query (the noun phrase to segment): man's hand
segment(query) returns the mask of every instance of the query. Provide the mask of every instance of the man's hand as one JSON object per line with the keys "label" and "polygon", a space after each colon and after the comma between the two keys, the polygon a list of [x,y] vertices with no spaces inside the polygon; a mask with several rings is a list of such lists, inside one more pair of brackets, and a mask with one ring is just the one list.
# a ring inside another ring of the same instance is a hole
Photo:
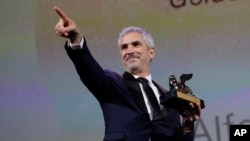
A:
{"label": "man's hand", "polygon": [[182,110],[181,117],[181,121],[183,128],[183,130],[184,132],[192,130],[193,125],[195,121],[199,119],[201,114],[201,109],[200,105],[195,104],[193,103],[189,103],[189,107],[187,107],[183,112]]}
{"label": "man's hand", "polygon": [[58,22],[55,27],[55,30],[56,34],[62,37],[64,37],[70,39],[71,43],[74,44],[79,44],[81,40],[82,36],[77,27],[75,23],[67,16],[64,13],[59,7],[54,7],[55,12],[56,11],[60,18]]}

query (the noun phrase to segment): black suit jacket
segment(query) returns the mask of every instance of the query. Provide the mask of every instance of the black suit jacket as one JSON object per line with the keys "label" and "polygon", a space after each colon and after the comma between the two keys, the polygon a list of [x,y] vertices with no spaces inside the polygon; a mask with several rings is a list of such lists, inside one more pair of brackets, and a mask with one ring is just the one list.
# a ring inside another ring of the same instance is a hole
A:
{"label": "black suit jacket", "polygon": [[[93,57],[90,52],[85,41],[82,49],[78,50],[74,50],[65,44],[65,48],[76,69],[79,76],[81,80],[84,84],[89,90],[96,98],[100,104],[102,110],[105,123],[105,134],[104,141],[149,141],[149,137],[153,141],[179,141],[177,140],[189,141],[193,140],[194,132],[184,135],[181,129],[180,120],[180,114],[173,109],[167,108],[163,108],[162,115],[157,118],[153,120],[150,120],[139,86],[132,75],[126,72],[122,76],[112,71],[108,70],[103,70]],[[158,85],[154,82],[158,88],[161,94],[165,93],[163,89]]]}

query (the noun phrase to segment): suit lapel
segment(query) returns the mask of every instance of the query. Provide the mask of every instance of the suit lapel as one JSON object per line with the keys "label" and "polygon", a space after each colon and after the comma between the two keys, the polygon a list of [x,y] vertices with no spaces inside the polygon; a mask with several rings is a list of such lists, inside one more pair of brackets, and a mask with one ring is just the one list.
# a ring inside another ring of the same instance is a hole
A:
{"label": "suit lapel", "polygon": [[141,90],[138,82],[130,73],[126,72],[123,75],[124,81],[128,89],[132,95],[134,99],[135,100],[137,105],[141,108],[144,113],[148,113],[147,110],[146,105],[144,101],[144,98],[143,98]]}
{"label": "suit lapel", "polygon": [[164,89],[164,88],[154,81],[152,81],[155,86],[156,86],[160,93],[160,95],[168,93],[166,92],[168,91]]}
{"label": "suit lapel", "polygon": [[[153,83],[157,88],[160,94],[160,96],[166,94],[168,91],[165,89],[160,85],[154,81],[152,81]],[[161,111],[161,115],[158,115],[160,116],[156,118],[153,120],[157,120],[167,115],[169,108],[164,105],[163,104],[163,109]]]}

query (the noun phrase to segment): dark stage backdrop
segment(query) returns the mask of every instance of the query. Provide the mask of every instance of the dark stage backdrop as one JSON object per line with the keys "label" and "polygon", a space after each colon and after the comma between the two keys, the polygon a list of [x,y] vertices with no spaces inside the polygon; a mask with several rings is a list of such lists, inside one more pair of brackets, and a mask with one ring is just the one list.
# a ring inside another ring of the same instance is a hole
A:
{"label": "dark stage backdrop", "polygon": [[78,24],[80,29],[87,39],[90,50],[102,67],[114,70],[122,74],[123,72],[118,51],[117,42],[118,33],[122,27],[133,25],[144,27],[154,36],[156,45],[157,55],[152,64],[152,77],[168,89],[168,77],[172,74],[178,76],[183,73],[194,73],[193,79],[187,82],[197,96],[203,98],[206,103],[206,107],[203,111],[201,119],[196,123],[196,136],[195,141],[228,141],[228,124],[250,124],[250,114],[249,110],[250,104],[250,74],[250,17],[250,0],[124,0],[24,0],[20,1],[14,0],[0,0],[0,7],[0,92],[0,141],[95,141],[102,140],[104,133],[104,124],[99,104],[80,81],[71,62],[67,56],[63,47],[65,40],[55,35],[54,27],[59,18],[52,8],[56,5],[60,7]]}

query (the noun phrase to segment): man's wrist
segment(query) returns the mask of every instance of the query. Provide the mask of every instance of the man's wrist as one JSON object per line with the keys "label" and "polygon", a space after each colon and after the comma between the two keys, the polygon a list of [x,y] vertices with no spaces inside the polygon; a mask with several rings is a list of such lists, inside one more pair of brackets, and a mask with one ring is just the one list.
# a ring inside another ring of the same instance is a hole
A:
{"label": "man's wrist", "polygon": [[194,124],[192,124],[192,125],[187,127],[183,126],[182,127],[183,133],[185,134],[189,133],[193,130],[194,126]]}
{"label": "man's wrist", "polygon": [[82,35],[77,29],[68,33],[69,35],[66,37],[70,40],[71,44],[80,44],[82,36]]}
{"label": "man's wrist", "polygon": [[185,120],[186,119],[181,116],[180,117],[180,120],[183,133],[186,134],[192,131],[194,127],[194,122],[192,122]]}
{"label": "man's wrist", "polygon": [[79,43],[74,43],[76,44],[71,43],[70,39],[68,39],[68,43],[67,41],[68,44],[68,47],[72,48],[73,50],[77,50],[82,49],[84,44],[84,39],[82,35]]}
{"label": "man's wrist", "polygon": [[71,34],[76,34],[70,37],[69,36],[69,41],[70,39],[71,44],[80,44],[80,43],[82,39],[82,35],[79,33],[73,33]]}

